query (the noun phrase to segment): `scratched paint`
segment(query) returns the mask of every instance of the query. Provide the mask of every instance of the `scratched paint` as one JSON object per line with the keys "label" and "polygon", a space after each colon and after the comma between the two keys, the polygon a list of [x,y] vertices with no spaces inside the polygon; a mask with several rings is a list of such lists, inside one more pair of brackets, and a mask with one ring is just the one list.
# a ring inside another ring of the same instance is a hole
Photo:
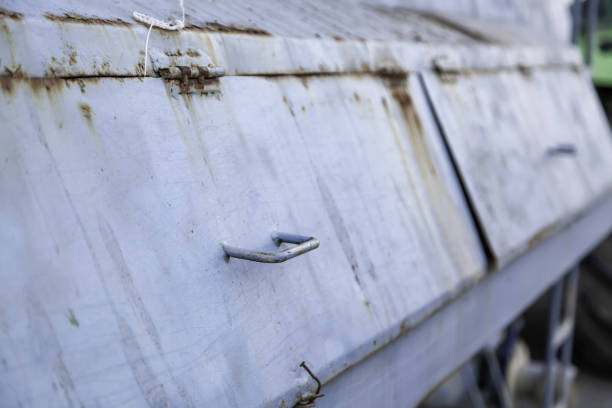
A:
{"label": "scratched paint", "polygon": [[[448,2],[420,4],[426,11],[370,5],[357,6],[348,0],[337,1],[330,4],[319,2],[287,1],[257,2],[244,0],[230,8],[212,1],[203,2],[199,8],[187,12],[187,29],[179,33],[153,30],[150,47],[166,53],[204,53],[231,75],[298,73],[399,72],[430,68],[434,59],[447,56],[467,67],[476,68],[529,65],[580,64],[580,55],[576,50],[560,45],[541,44],[542,34],[506,27],[500,18],[510,16],[523,23],[550,6],[531,6],[528,14],[513,2],[491,6],[487,1],[470,10],[478,9],[482,18],[484,10],[508,9],[495,17],[495,23],[479,24],[474,31],[474,21],[435,12],[448,11]],[[42,9],[23,2],[14,4],[15,10],[0,15],[0,40],[8,46],[0,48],[0,76],[29,77],[85,77],[98,76],[131,77],[155,74],[150,70],[145,74],[143,42],[148,28],[132,19],[132,11],[137,10],[154,15],[176,18],[176,4],[155,2],[145,4],[125,2],[109,10],[98,5],[56,0]],[[241,8],[257,15],[256,19],[248,18]],[[503,52],[490,44],[504,44]],[[24,53],[20,50],[36,49],[37,53]],[[96,43],[95,53],[91,49],[91,43]],[[540,32],[542,20],[538,20]]]}
{"label": "scratched paint", "polygon": [[[504,24],[465,29],[465,21],[441,19],[433,1],[420,11],[371,5],[291,2],[243,2],[229,9],[223,2],[205,3],[206,17],[187,4],[188,27],[181,33],[152,32],[151,46],[172,57],[208,55],[228,76],[208,83],[163,80],[144,70],[143,38],[148,28],[130,19],[134,9],[161,16],[177,16],[176,5],[122,3],[112,10],[97,4],[55,0],[41,9],[24,2],[0,14],[0,77],[0,119],[8,130],[0,138],[0,196],[13,198],[10,202],[0,200],[0,237],[3,244],[0,296],[0,350],[10,350],[0,381],[0,395],[7,395],[9,406],[289,406],[312,399],[320,380],[325,384],[414,328],[485,274],[485,258],[466,203],[415,71],[430,69],[441,55],[458,71],[498,72],[515,71],[536,83],[542,66],[551,71],[580,63],[575,49],[530,44],[531,36],[513,34],[514,43],[497,46]],[[279,265],[260,265],[224,257],[221,241],[264,252],[277,251],[269,235],[278,230],[315,236],[322,246]],[[563,102],[556,107],[583,123],[586,114],[578,106]],[[595,108],[581,81],[576,79],[571,86]],[[587,179],[594,191],[606,185],[605,177]],[[240,6],[252,7],[258,21],[246,20]],[[543,228],[531,238],[539,241],[549,231]],[[581,171],[592,171],[586,158]],[[313,371],[305,374],[302,361]]]}
{"label": "scratched paint", "polygon": [[[399,91],[377,76],[287,78],[228,77],[219,79],[219,97],[197,94],[171,95],[160,79],[84,79],[35,88],[28,80],[14,81],[12,91],[3,95],[2,120],[11,123],[21,114],[34,118],[18,133],[9,133],[1,139],[3,151],[20,148],[20,161],[11,161],[0,186],[12,188],[27,184],[29,192],[14,195],[20,206],[3,209],[4,216],[19,223],[19,229],[48,243],[52,270],[63,270],[62,278],[46,283],[76,288],[61,297],[80,324],[67,332],[54,322],[67,372],[83,373],[70,378],[82,404],[98,399],[106,404],[159,405],[263,405],[280,400],[292,401],[315,384],[295,368],[303,359],[323,382],[406,331],[402,322],[416,322],[467,283],[483,275],[484,260],[468,213],[415,77],[407,79],[400,89],[411,97],[430,149],[416,148],[411,139],[417,136],[392,93]],[[258,251],[277,251],[269,235],[276,230],[316,236],[321,247],[276,266],[225,258],[220,242]],[[440,178],[461,226],[438,221],[439,213],[431,204],[435,193],[426,186],[418,163],[426,153]],[[25,272],[23,279],[36,287],[38,266],[16,255],[10,265]],[[448,249],[448,226],[459,229],[462,236],[452,244],[470,255],[466,263]],[[18,387],[23,398],[44,398],[51,407],[54,401],[47,393],[34,394]],[[49,307],[59,300],[40,288],[36,297]],[[112,360],[81,357],[83,346],[90,357],[116,350]],[[87,385],[90,378],[107,379],[97,390]],[[2,384],[15,385],[19,372],[10,372]],[[327,346],[313,349],[309,339],[319,336]],[[32,375],[44,375],[52,369],[43,362]],[[10,251],[28,250],[30,239],[13,246]],[[15,335],[11,329],[0,338],[2,345]],[[139,107],[139,115],[120,106]],[[86,308],[91,296],[99,307]],[[62,126],[41,126],[48,121]],[[263,103],[248,103],[258,97]]]}
{"label": "scratched paint", "polygon": [[[535,246],[578,216],[612,189],[612,143],[607,122],[590,84],[580,72],[566,68],[532,72],[528,76],[519,70],[514,71],[463,75],[457,75],[454,82],[442,81],[438,76],[429,74],[425,76],[431,98],[486,237],[498,264],[503,266],[527,249]],[[572,154],[550,155],[550,150],[565,144],[572,146]]]}

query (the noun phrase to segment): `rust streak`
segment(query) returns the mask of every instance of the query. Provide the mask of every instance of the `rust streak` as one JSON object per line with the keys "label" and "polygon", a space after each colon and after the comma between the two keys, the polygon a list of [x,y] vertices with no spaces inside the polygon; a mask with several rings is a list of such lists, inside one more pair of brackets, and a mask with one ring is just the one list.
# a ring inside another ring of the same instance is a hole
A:
{"label": "rust streak", "polygon": [[7,77],[3,76],[0,76],[0,84],[3,94],[7,95],[11,95],[13,91],[13,82],[12,78]]}
{"label": "rust streak", "polygon": [[44,89],[48,92],[56,90],[60,90],[67,84],[66,80],[58,78],[29,78],[24,79],[33,91],[38,93]]}
{"label": "rust streak", "polygon": [[16,66],[18,67],[12,69],[7,66],[4,67],[4,73],[5,73],[7,77],[16,78],[26,78],[27,74],[23,71],[22,67],[20,64]]}
{"label": "rust streak", "polygon": [[270,33],[260,28],[254,27],[250,27],[238,24],[234,24],[224,25],[219,23],[213,22],[206,22],[202,26],[193,24],[189,24],[184,28],[187,30],[226,33],[245,34],[267,36],[271,36]]}
{"label": "rust streak", "polygon": [[91,107],[86,103],[80,103],[79,106],[79,110],[80,108],[81,112],[86,119],[91,120]]}
{"label": "rust streak", "polygon": [[15,20],[20,20],[24,17],[22,13],[17,12],[5,9],[0,7],[0,17],[4,17],[9,18]]}
{"label": "rust streak", "polygon": [[528,243],[528,247],[531,248],[535,247],[535,246],[541,242],[553,232],[557,228],[557,224],[553,222],[553,224],[546,226],[545,227],[541,229],[529,239]]}
{"label": "rust streak", "polygon": [[60,15],[49,13],[45,13],[44,17],[51,21],[57,22],[68,23],[76,23],[98,25],[128,26],[130,26],[130,23],[120,19],[116,18],[115,19],[101,18],[96,16],[92,16],[88,17],[74,13],[68,12]]}

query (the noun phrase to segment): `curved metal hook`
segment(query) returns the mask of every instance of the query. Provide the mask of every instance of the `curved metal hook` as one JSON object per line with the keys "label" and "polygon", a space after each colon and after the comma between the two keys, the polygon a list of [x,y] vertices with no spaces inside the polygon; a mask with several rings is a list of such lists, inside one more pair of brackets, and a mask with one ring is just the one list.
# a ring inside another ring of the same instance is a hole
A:
{"label": "curved metal hook", "polygon": [[231,246],[224,242],[222,244],[224,250],[227,256],[263,263],[280,263],[310,251],[318,248],[319,244],[318,239],[311,237],[307,237],[295,234],[277,232],[272,234],[272,239],[278,246],[283,242],[296,244],[296,246],[276,252],[265,252],[249,250]]}

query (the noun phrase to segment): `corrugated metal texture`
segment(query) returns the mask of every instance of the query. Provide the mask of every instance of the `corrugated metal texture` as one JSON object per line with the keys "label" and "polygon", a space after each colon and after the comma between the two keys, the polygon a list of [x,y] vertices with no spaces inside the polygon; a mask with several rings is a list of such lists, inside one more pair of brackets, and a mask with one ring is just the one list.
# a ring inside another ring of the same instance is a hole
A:
{"label": "corrugated metal texture", "polygon": [[[122,406],[291,406],[300,392],[315,386],[299,364],[303,359],[324,382],[407,331],[483,273],[484,259],[473,226],[426,101],[415,77],[407,80],[346,76],[342,77],[286,78],[228,77],[208,85],[221,91],[208,94],[178,94],[170,83],[157,79],[6,80],[0,98],[2,124],[0,187],[0,206],[1,280],[0,348],[2,358],[0,394],[8,406]],[[274,249],[269,233],[276,230],[312,235],[321,240],[320,248],[282,264],[271,265],[224,258],[221,242],[264,251]]]}
{"label": "corrugated metal texture", "polygon": [[[568,69],[477,73],[461,75],[425,75],[428,91],[480,222],[495,257],[503,265],[566,223],[612,188],[612,143],[607,123],[592,87],[582,73]],[[574,146],[575,153],[551,154],[550,150],[563,145]]]}

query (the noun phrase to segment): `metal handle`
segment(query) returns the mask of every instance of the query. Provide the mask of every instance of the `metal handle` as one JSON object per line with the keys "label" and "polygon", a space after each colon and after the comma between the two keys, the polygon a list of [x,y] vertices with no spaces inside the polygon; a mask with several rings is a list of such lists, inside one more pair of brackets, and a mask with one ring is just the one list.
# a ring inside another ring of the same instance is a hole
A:
{"label": "metal handle", "polygon": [[576,147],[574,144],[570,143],[559,143],[558,145],[548,148],[547,153],[548,156],[554,156],[563,154],[568,155],[575,155],[577,151]]}
{"label": "metal handle", "polygon": [[272,239],[278,246],[283,242],[297,244],[296,246],[277,252],[263,252],[244,249],[231,246],[224,242],[222,244],[224,250],[227,256],[263,263],[280,263],[315,249],[319,247],[319,242],[316,238],[287,233],[276,232],[272,234]]}

